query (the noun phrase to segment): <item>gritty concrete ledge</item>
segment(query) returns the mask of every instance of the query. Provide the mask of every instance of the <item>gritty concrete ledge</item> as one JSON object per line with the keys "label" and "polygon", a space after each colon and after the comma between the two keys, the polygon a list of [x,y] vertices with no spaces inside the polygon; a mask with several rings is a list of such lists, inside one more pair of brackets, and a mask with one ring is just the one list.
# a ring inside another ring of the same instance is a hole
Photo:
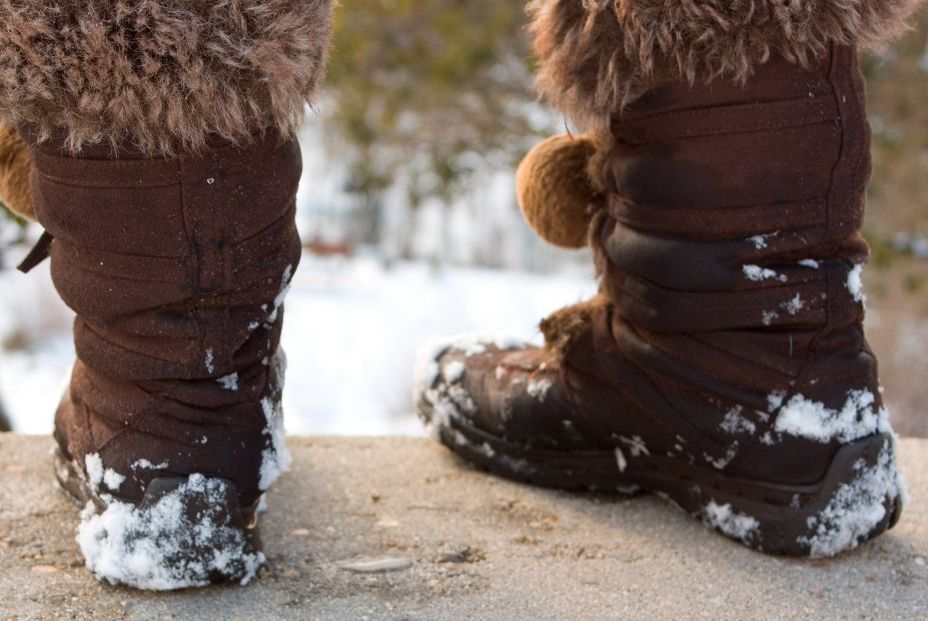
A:
{"label": "gritty concrete ledge", "polygon": [[77,512],[55,489],[49,460],[50,440],[0,434],[0,618],[35,619],[488,619],[823,619],[927,619],[928,605],[928,441],[903,441],[902,462],[913,500],[896,530],[854,553],[832,561],[794,561],[761,556],[722,539],[651,496],[627,500],[537,490],[498,480],[469,468],[429,441],[410,439],[291,439],[296,467],[271,491],[261,530],[270,563],[253,586],[168,594],[141,593],[99,585],[85,572],[74,537]]}

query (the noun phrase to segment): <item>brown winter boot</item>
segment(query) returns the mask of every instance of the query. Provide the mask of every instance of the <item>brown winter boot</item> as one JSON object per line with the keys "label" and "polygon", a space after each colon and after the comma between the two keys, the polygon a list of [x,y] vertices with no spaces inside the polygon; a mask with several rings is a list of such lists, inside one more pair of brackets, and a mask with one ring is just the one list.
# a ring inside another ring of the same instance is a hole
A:
{"label": "brown winter boot", "polygon": [[78,539],[88,567],[102,580],[147,589],[178,589],[222,581],[249,582],[263,563],[255,528],[260,497],[289,464],[280,411],[285,361],[279,349],[283,298],[300,259],[301,245],[295,226],[295,198],[302,162],[294,131],[321,78],[328,45],[331,1],[253,0],[234,3],[116,1],[69,4],[27,2],[16,8],[0,3],[0,113],[15,124],[30,149],[32,208],[47,234],[23,267],[27,269],[50,253],[55,287],[77,315],[74,331],[78,361],[55,421],[57,477],[65,491],[84,508]]}
{"label": "brown winter boot", "polygon": [[830,556],[852,548],[892,527],[899,518],[905,492],[897,472],[894,441],[881,400],[876,361],[863,335],[864,298],[859,277],[869,251],[860,234],[870,163],[863,81],[853,44],[885,37],[911,8],[904,2],[833,2],[582,2],[542,0],[534,4],[535,32],[543,63],[541,88],[576,119],[589,124],[605,149],[592,159],[605,200],[591,222],[590,237],[602,274],[602,295],[589,303],[564,310],[541,324],[548,344],[544,349],[472,339],[438,347],[425,357],[418,378],[420,411],[444,444],[468,460],[513,479],[560,488],[661,494],[710,526],[755,549],[776,554]]}

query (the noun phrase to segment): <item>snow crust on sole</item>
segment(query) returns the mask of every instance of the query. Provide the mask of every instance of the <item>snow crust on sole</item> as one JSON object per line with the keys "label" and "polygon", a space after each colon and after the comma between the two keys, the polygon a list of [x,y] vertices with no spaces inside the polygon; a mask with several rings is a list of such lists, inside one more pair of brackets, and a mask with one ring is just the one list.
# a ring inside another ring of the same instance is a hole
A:
{"label": "snow crust on sole", "polygon": [[165,591],[205,586],[213,582],[234,581],[244,585],[252,580],[265,560],[264,554],[254,551],[242,524],[234,524],[233,515],[237,494],[230,482],[194,474],[156,499],[147,494],[145,502],[138,506],[105,497],[106,507],[101,511],[94,501],[88,502],[82,514],[77,540],[84,555],[87,567],[97,578],[110,583],[146,590]]}
{"label": "snow crust on sole", "polygon": [[885,443],[875,464],[869,466],[863,459],[856,462],[854,468],[857,478],[839,487],[824,510],[808,519],[808,525],[813,534],[800,539],[801,543],[809,545],[812,558],[832,557],[855,548],[868,539],[872,533],[887,517],[887,505],[892,506],[896,503],[904,505],[906,501],[905,485],[897,467],[895,441]]}
{"label": "snow crust on sole", "polygon": [[[899,517],[906,498],[904,484],[897,469],[893,437],[885,433],[846,446],[817,491],[805,486],[798,486],[794,492],[781,486],[777,493],[784,497],[781,504],[767,500],[766,495],[772,488],[762,481],[755,493],[747,493],[744,480],[733,481],[731,489],[709,480],[701,481],[691,476],[677,479],[672,471],[656,478],[655,464],[641,470],[637,459],[627,459],[624,452],[561,454],[523,449],[463,424],[457,416],[445,423],[436,423],[442,443],[467,460],[503,477],[530,484],[561,489],[627,493],[650,491],[668,500],[679,509],[728,537],[758,551],[779,555],[819,558],[836,556],[850,551],[894,526]],[[638,457],[646,462],[652,458],[643,454]],[[665,463],[668,458],[656,457]]]}

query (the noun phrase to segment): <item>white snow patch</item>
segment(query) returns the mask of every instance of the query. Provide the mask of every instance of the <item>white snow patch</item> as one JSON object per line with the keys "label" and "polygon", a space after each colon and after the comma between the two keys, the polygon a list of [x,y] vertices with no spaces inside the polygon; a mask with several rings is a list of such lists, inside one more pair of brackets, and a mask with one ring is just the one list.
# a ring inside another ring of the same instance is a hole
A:
{"label": "white snow patch", "polygon": [[204,363],[207,371],[211,374],[215,371],[214,356],[214,351],[212,348],[208,348],[205,353],[205,358]]}
{"label": "white snow patch", "polygon": [[791,315],[795,316],[805,308],[805,303],[802,299],[799,293],[795,297],[788,301],[781,304],[781,308]]}
{"label": "white snow patch", "polygon": [[118,491],[127,478],[110,468],[104,468],[102,460],[98,453],[85,455],[85,467],[89,484],[95,493],[99,490],[101,485],[105,485],[110,491]]}
{"label": "white snow patch", "polygon": [[868,468],[862,459],[854,467],[858,476],[853,482],[844,484],[839,488],[826,508],[816,516],[810,517],[808,525],[815,534],[798,539],[800,543],[811,545],[811,557],[830,557],[857,547],[886,517],[886,504],[897,500],[904,501],[904,484],[897,470],[893,443],[887,441],[874,467]]}
{"label": "white snow patch", "polygon": [[619,436],[620,440],[625,443],[633,457],[639,457],[643,455],[650,456],[650,452],[641,437],[636,435],[631,438],[623,436]]}
{"label": "white snow patch", "polygon": [[763,311],[762,316],[762,322],[764,326],[770,326],[775,321],[779,318],[779,314],[774,311]]}
{"label": "white snow patch", "polygon": [[846,286],[848,290],[852,295],[855,301],[862,304],[866,302],[866,297],[863,284],[862,275],[864,266],[861,264],[857,265],[849,272]]}
{"label": "white snow patch", "polygon": [[[218,514],[227,503],[225,489],[220,482],[195,473],[186,483],[163,497],[152,506],[141,509],[129,504],[112,500],[104,512],[97,515],[94,503],[89,503],[82,513],[77,540],[85,557],[86,565],[98,578],[113,583],[149,590],[173,590],[208,585],[211,572],[243,576],[241,583],[246,585],[264,562],[264,555],[249,552],[243,532],[218,523],[224,516]],[[185,511],[191,500],[203,502],[209,509],[191,520]]]}
{"label": "white snow patch", "polygon": [[765,235],[758,235],[748,239],[748,241],[754,244],[755,248],[759,250],[766,249],[768,246]]}
{"label": "white snow patch", "polygon": [[773,391],[767,396],[768,410],[770,413],[774,413],[781,408],[787,395],[787,391]]}
{"label": "white snow patch", "polygon": [[104,467],[100,455],[95,453],[85,455],[85,469],[89,484],[94,492],[98,489],[104,478]]}
{"label": "white snow patch", "polygon": [[[284,270],[281,281],[281,287],[273,303],[271,312],[264,325],[266,329],[272,329],[279,317],[279,313],[291,288],[291,282],[293,274],[293,265],[288,265]],[[266,311],[267,305],[262,305],[262,309]]]}
{"label": "white snow patch", "polygon": [[529,380],[526,389],[528,394],[539,402],[543,402],[546,400],[548,393],[553,386],[551,379],[547,377]]}
{"label": "white snow patch", "polygon": [[738,444],[737,442],[731,445],[724,456],[716,459],[707,453],[703,455],[706,461],[715,468],[722,471],[737,455],[738,451]]}
{"label": "white snow patch", "polygon": [[[450,426],[450,421],[453,416],[459,416],[460,411],[454,400],[450,396],[447,390],[442,390],[441,386],[436,388],[427,390],[422,393],[422,398],[431,405],[431,418],[426,422],[434,439],[439,439],[440,431]],[[458,395],[459,400],[463,395]]]}
{"label": "white snow patch", "polygon": [[438,360],[448,348],[445,345],[439,346],[432,344],[420,348],[417,356],[417,360],[414,371],[414,403],[417,403],[421,395],[425,395],[427,391],[431,390],[441,375],[441,371]]}
{"label": "white snow patch", "polygon": [[169,468],[169,462],[166,460],[159,464],[153,464],[150,460],[146,459],[140,459],[132,464],[131,468],[134,470],[140,469],[157,470],[163,470]]}
{"label": "white snow patch", "polygon": [[225,390],[232,391],[238,391],[239,387],[239,376],[237,372],[227,375],[216,380]]}
{"label": "white snow patch", "polygon": [[750,280],[756,282],[760,282],[768,280],[777,280],[781,282],[786,282],[788,278],[784,275],[782,275],[773,270],[755,265],[744,265],[743,268],[744,275]]}
{"label": "white snow patch", "polygon": [[112,469],[106,469],[103,476],[103,482],[106,487],[113,491],[118,491],[127,478]]}
{"label": "white snow patch", "polygon": [[284,473],[289,470],[292,463],[292,456],[286,445],[286,437],[281,396],[286,370],[286,356],[281,348],[274,357],[274,367],[277,377],[278,385],[274,387],[270,395],[261,400],[261,406],[268,424],[263,433],[270,438],[271,446],[265,449],[262,454],[262,464],[260,470],[259,490],[266,491]]}
{"label": "white snow patch", "polygon": [[263,432],[271,438],[271,446],[263,451],[260,472],[259,488],[263,491],[269,489],[278,478],[287,471],[292,463],[292,457],[285,444],[285,429],[283,423],[283,414],[280,401],[265,397],[261,402],[261,406],[268,421],[268,427]]}
{"label": "white snow patch", "polygon": [[823,403],[810,401],[800,394],[795,396],[779,410],[774,428],[779,433],[812,439],[821,443],[828,443],[835,440],[845,444],[877,433],[889,431],[888,415],[885,408],[875,409],[875,396],[868,390],[852,390],[847,393],[847,400],[840,410],[829,409]]}
{"label": "white snow patch", "polygon": [[721,424],[721,428],[728,433],[733,435],[741,433],[754,434],[757,426],[743,415],[743,409],[740,405],[727,412]]}
{"label": "white snow patch", "polygon": [[818,269],[821,267],[821,263],[819,261],[811,259],[806,259],[799,262],[799,265],[807,268],[814,269]]}
{"label": "white snow patch", "polygon": [[703,513],[704,521],[709,527],[716,528],[728,536],[741,541],[746,544],[753,542],[759,534],[760,524],[756,518],[742,513],[735,512],[730,504],[720,505],[713,500],[705,508]]}
{"label": "white snow patch", "polygon": [[466,367],[464,363],[458,360],[447,363],[442,370],[442,377],[445,382],[451,384],[460,382],[464,376],[466,371]]}
{"label": "white snow patch", "polygon": [[274,301],[274,308],[279,309],[284,303],[286,297],[290,290],[290,284],[293,273],[293,265],[288,265],[285,269],[282,277],[280,290]]}
{"label": "white snow patch", "polygon": [[621,448],[616,447],[615,452],[618,468],[620,473],[624,473],[627,468],[627,461]]}

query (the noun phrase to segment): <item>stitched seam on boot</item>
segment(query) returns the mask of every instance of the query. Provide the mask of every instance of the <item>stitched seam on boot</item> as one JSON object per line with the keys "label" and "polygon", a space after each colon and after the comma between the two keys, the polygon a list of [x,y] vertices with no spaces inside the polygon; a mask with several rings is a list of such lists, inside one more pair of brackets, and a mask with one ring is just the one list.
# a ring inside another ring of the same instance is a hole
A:
{"label": "stitched seam on boot", "polygon": [[197,362],[196,358],[200,352],[207,351],[205,335],[195,300],[196,295],[200,289],[199,275],[200,259],[196,249],[196,243],[193,228],[193,223],[184,173],[185,173],[184,158],[179,156],[176,160],[177,174],[180,181],[180,195],[183,218],[184,231],[189,253],[186,259],[189,282],[193,285],[194,296],[187,300],[185,304],[189,321],[195,333],[196,345],[193,355],[194,359],[185,361],[182,366],[185,366],[184,379],[193,379],[192,369]]}
{"label": "stitched seam on boot", "polygon": [[[181,366],[188,366],[184,363],[179,363],[174,360],[158,357],[144,352],[136,351],[125,345],[118,343],[104,335],[95,328],[85,319],[83,319],[83,324],[87,330],[100,340],[110,345],[115,348],[131,353],[136,356],[150,360]],[[193,340],[189,339],[179,338],[176,340]],[[197,340],[200,340],[198,335]]]}
{"label": "stitched seam on boot", "polygon": [[[172,285],[184,284],[184,281],[172,280],[161,280],[157,278],[134,278],[123,275],[115,274],[105,270],[93,269],[76,261],[72,260],[70,266],[86,273],[98,276],[103,276],[109,279],[131,282],[152,283]],[[133,256],[131,255],[117,255],[120,256]]]}
{"label": "stitched seam on boot", "polygon": [[167,182],[155,184],[139,184],[115,185],[111,182],[92,184],[88,183],[82,184],[70,182],[63,178],[36,170],[36,174],[44,180],[49,181],[58,185],[71,188],[88,189],[136,189],[140,188],[149,189],[155,189],[178,186],[179,182]]}

